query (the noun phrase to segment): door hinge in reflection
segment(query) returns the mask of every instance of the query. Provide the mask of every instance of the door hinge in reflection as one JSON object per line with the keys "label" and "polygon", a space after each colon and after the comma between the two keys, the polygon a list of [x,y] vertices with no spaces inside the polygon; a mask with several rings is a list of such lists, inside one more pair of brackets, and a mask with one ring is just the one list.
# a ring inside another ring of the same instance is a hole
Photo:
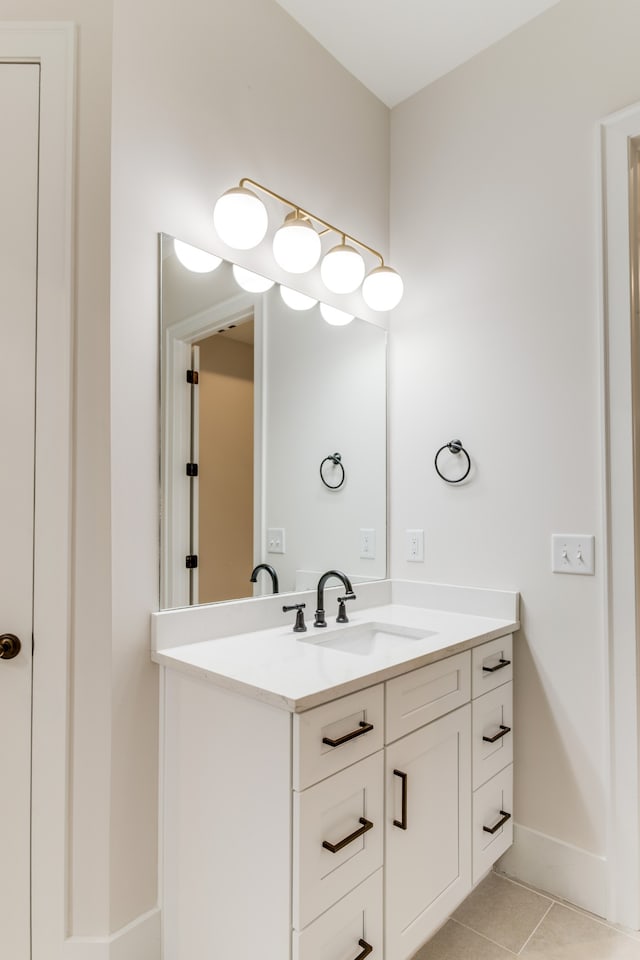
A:
{"label": "door hinge in reflection", "polygon": [[186,569],[193,569],[197,568],[198,564],[198,555],[187,555],[186,558]]}
{"label": "door hinge in reflection", "polygon": [[189,384],[197,385],[199,381],[198,371],[194,370],[186,370],[186,379]]}
{"label": "door hinge in reflection", "polygon": [[198,477],[198,463],[186,463],[186,475],[189,477]]}

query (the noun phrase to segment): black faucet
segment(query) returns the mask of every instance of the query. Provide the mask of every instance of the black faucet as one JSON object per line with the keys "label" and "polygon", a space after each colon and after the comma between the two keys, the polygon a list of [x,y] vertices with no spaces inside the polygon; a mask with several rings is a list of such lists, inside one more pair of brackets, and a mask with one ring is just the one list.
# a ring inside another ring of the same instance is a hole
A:
{"label": "black faucet", "polygon": [[346,600],[355,599],[352,585],[348,577],[340,571],[336,570],[330,570],[321,576],[318,583],[317,594],[317,606],[314,623],[314,627],[327,627],[324,608],[324,589],[327,581],[332,577],[336,578],[342,582],[347,591]]}
{"label": "black faucet", "polygon": [[264,570],[268,572],[272,581],[272,593],[275,594],[279,593],[279,583],[277,573],[273,566],[265,563],[261,563],[254,568],[251,574],[250,582],[255,583],[257,582],[257,576],[260,570]]}

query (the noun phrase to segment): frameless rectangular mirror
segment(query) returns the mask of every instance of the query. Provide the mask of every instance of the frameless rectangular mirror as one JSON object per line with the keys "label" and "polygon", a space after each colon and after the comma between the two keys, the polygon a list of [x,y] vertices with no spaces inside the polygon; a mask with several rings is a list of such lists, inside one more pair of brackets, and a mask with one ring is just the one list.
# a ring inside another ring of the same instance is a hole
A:
{"label": "frameless rectangular mirror", "polygon": [[212,272],[193,272],[176,257],[173,237],[160,235],[161,438],[161,608],[167,608],[275,593],[275,581],[269,570],[259,570],[253,584],[250,574],[258,564],[269,564],[277,576],[277,591],[282,593],[314,587],[321,572],[338,567],[355,583],[386,577],[387,548],[386,467],[386,330],[358,318],[343,327],[326,323],[317,306],[301,312],[284,304],[278,284],[263,293],[250,293],[238,284],[231,264],[224,261]]}

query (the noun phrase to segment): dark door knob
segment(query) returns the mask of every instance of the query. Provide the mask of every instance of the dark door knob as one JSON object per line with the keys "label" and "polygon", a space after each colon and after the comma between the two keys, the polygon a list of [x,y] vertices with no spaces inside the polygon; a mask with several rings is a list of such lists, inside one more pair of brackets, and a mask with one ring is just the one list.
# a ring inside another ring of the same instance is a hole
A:
{"label": "dark door knob", "polygon": [[21,643],[18,637],[10,633],[0,635],[0,659],[4,659],[8,660],[14,658],[19,654],[21,647]]}

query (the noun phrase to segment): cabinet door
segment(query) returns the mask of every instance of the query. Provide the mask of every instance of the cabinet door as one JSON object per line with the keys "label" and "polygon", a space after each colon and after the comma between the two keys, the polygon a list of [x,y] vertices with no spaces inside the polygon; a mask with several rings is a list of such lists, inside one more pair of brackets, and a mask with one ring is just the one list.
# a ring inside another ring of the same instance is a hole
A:
{"label": "cabinet door", "polygon": [[467,705],[407,736],[387,748],[386,786],[385,933],[385,960],[402,960],[413,955],[455,908],[471,888],[471,801],[470,706]]}

